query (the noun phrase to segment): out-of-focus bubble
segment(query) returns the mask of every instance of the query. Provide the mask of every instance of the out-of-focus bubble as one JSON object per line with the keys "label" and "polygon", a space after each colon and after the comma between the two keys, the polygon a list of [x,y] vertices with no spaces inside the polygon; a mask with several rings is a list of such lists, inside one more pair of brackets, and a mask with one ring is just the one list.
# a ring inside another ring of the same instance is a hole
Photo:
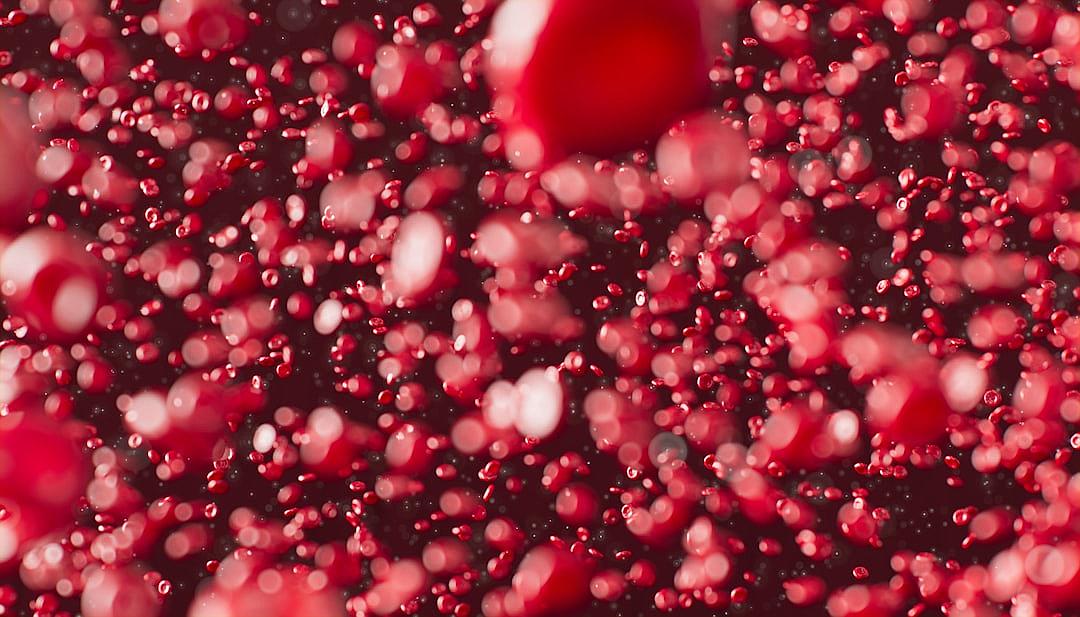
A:
{"label": "out-of-focus bubble", "polygon": [[688,454],[688,447],[684,439],[670,432],[665,431],[656,435],[650,442],[648,448],[649,459],[655,466],[659,467],[677,461],[685,461]]}

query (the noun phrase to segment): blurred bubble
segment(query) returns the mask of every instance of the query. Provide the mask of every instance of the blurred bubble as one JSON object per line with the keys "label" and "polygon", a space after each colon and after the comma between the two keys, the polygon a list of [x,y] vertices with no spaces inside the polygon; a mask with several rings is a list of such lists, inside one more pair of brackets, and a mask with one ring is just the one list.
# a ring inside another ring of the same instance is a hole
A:
{"label": "blurred bubble", "polygon": [[285,0],[277,5],[277,20],[279,25],[284,29],[291,32],[296,32],[304,29],[314,20],[314,14],[311,8],[309,0]]}
{"label": "blurred bubble", "polygon": [[650,442],[648,450],[650,460],[654,465],[659,466],[670,463],[676,460],[685,461],[688,454],[688,448],[684,439],[670,432],[662,432],[654,437]]}
{"label": "blurred bubble", "polygon": [[794,154],[789,158],[788,167],[789,174],[792,180],[798,181],[800,172],[810,164],[816,161],[824,161],[825,157],[819,151],[808,149],[804,149]]}

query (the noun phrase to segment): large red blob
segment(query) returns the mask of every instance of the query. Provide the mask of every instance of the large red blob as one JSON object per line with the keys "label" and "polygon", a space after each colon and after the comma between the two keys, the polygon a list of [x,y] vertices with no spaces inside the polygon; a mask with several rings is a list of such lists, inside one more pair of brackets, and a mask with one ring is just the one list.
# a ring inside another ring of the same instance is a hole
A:
{"label": "large red blob", "polygon": [[33,164],[37,149],[24,98],[15,91],[7,88],[0,88],[0,167],[3,171],[0,175],[0,228],[17,228],[25,223],[26,214],[30,211],[33,197],[37,184]]}
{"label": "large red blob", "polygon": [[78,340],[91,326],[94,315],[105,299],[106,272],[103,263],[84,249],[85,243],[79,237],[39,226],[22,234],[0,253],[0,294],[9,313],[22,319],[37,333],[47,336],[50,341],[67,342]]}
{"label": "large red blob", "polygon": [[62,528],[73,520],[75,507],[86,486],[89,469],[71,428],[39,412],[18,412],[0,418],[0,452],[3,456],[0,466],[0,503],[5,513],[0,519],[0,569],[8,565],[36,539]]}
{"label": "large red blob", "polygon": [[344,601],[338,590],[331,585],[323,572],[269,565],[263,555],[241,549],[223,561],[214,578],[208,580],[201,585],[188,611],[188,617],[298,617],[302,616],[323,617],[345,617]]}
{"label": "large red blob", "polygon": [[522,560],[512,580],[512,589],[529,617],[545,615],[572,614],[586,603],[589,595],[588,584],[593,568],[592,562],[562,548],[544,545],[531,549]]}
{"label": "large red blob", "polygon": [[486,74],[495,94],[495,109],[507,123],[504,135],[507,158],[518,168],[534,168],[576,152],[605,155],[640,146],[658,137],[679,114],[700,104],[708,91],[708,54],[702,33],[700,8],[696,0],[510,0],[502,5],[493,19],[491,31],[492,48],[488,56]]}
{"label": "large red blob", "polygon": [[233,0],[162,0],[158,12],[159,30],[166,44],[186,54],[200,54],[232,50],[246,38],[248,26],[245,13],[239,3]]}

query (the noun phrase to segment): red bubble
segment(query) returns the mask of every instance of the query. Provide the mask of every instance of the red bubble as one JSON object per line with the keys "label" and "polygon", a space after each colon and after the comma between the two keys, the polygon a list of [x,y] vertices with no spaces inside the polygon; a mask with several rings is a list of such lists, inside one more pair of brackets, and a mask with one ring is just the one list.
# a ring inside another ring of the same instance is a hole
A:
{"label": "red bubble", "polygon": [[185,54],[202,54],[206,52],[227,51],[236,47],[245,39],[248,30],[246,18],[239,4],[233,0],[162,0],[158,10],[159,29],[166,44]]}
{"label": "red bubble", "polygon": [[607,154],[656,138],[676,116],[699,103],[705,94],[707,57],[696,3],[682,0],[658,5],[648,1],[612,2],[583,2],[575,0],[547,0],[543,2],[513,1],[502,4],[492,23],[492,46],[487,58],[487,73],[497,99],[496,109],[505,109],[509,123],[505,135],[507,154],[516,167],[529,169],[573,153]]}
{"label": "red bubble", "polygon": [[106,301],[105,288],[106,274],[100,261],[86,252],[84,243],[76,235],[39,228],[25,232],[8,245],[0,256],[0,291],[8,311],[22,319],[36,332],[58,341],[75,341],[90,329],[97,309]]}
{"label": "red bubble", "polygon": [[[71,523],[79,496],[83,493],[88,477],[88,469],[82,453],[75,441],[74,427],[60,423],[35,411],[13,413],[0,419],[0,451],[4,452],[6,463],[0,473],[0,498],[6,515],[0,521],[0,568],[10,564],[38,539]],[[21,481],[32,477],[32,482]]]}

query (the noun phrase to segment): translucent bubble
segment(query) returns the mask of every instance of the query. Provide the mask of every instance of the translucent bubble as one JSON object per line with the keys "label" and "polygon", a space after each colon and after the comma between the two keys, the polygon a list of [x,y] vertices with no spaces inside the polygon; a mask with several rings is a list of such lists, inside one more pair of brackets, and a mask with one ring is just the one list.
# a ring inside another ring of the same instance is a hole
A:
{"label": "translucent bubble", "polygon": [[798,151],[789,158],[788,167],[789,174],[792,180],[798,181],[800,171],[813,161],[824,161],[825,157],[819,151],[808,149]]}
{"label": "translucent bubble", "polygon": [[302,30],[312,22],[314,15],[308,0],[284,0],[277,5],[277,20],[280,26],[287,31],[294,32]]}
{"label": "translucent bubble", "polygon": [[651,440],[648,450],[650,460],[654,465],[659,466],[670,463],[676,460],[681,460],[685,461],[688,454],[688,448],[684,439],[670,432],[662,432],[657,435]]}

